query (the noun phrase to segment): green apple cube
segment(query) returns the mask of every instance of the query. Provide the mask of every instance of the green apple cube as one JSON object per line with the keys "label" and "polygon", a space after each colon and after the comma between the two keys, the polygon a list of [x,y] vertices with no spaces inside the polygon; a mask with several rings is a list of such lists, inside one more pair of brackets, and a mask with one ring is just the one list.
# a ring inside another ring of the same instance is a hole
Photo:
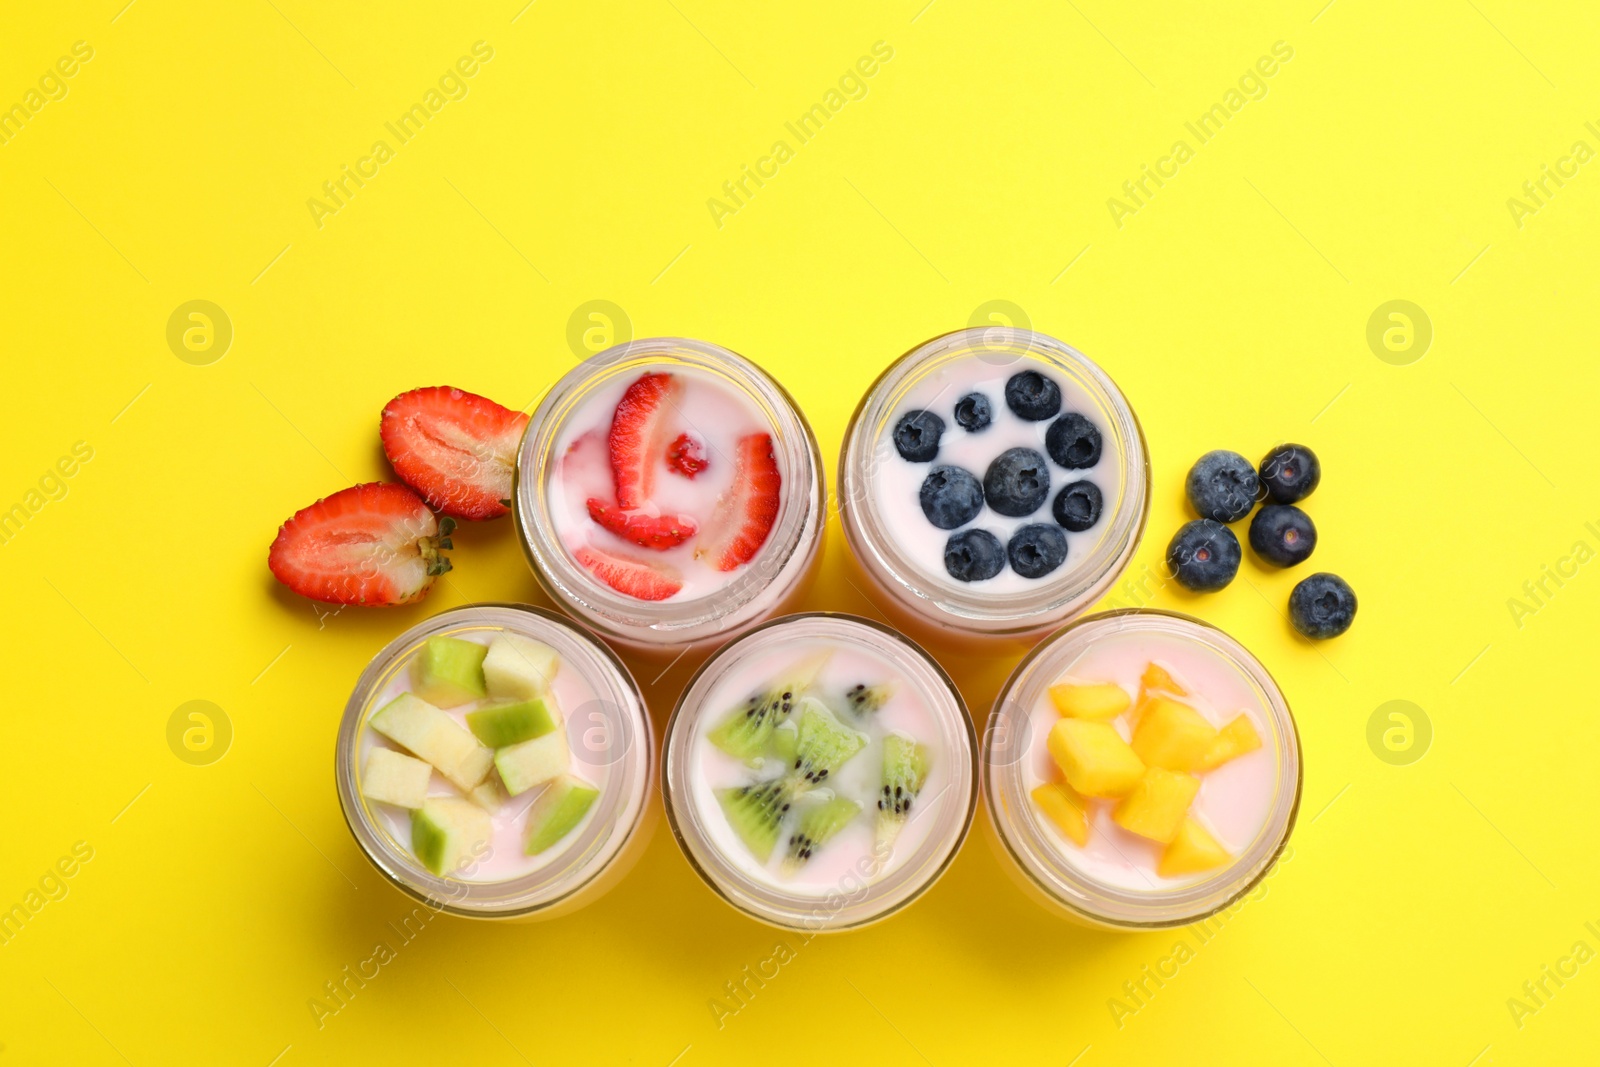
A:
{"label": "green apple cube", "polygon": [[511,703],[494,705],[467,713],[466,717],[468,728],[484,745],[493,748],[502,748],[539,737],[556,730],[557,720],[544,700],[536,699]]}
{"label": "green apple cube", "polygon": [[361,794],[369,799],[410,809],[420,808],[426,799],[428,785],[433,769],[430,764],[390,749],[374,747],[368,754],[361,778]]}
{"label": "green apple cube", "polygon": [[550,783],[535,802],[529,812],[525,853],[531,855],[542,852],[558,842],[579,825],[599,795],[599,791],[585,782],[569,775],[563,775]]}
{"label": "green apple cube", "polygon": [[491,814],[498,812],[507,798],[507,794],[501,786],[496,775],[490,774],[482,782],[467,793],[467,798]]}
{"label": "green apple cube", "polygon": [[486,645],[457,638],[435,637],[428,640],[416,659],[414,693],[422,699],[438,707],[452,707],[485,697],[486,691],[483,665],[488,650]]}
{"label": "green apple cube", "polygon": [[557,729],[537,738],[501,749],[495,753],[494,762],[507,792],[516,797],[534,786],[565,774],[571,767],[570,751],[565,731]]}
{"label": "green apple cube", "polygon": [[449,715],[411,693],[404,693],[379,709],[369,721],[373,729],[429,763],[461,790],[468,791],[480,783],[493,763],[493,752],[481,744]]}
{"label": "green apple cube", "polygon": [[476,805],[460,798],[441,797],[427,800],[420,809],[413,811],[411,816],[412,848],[419,861],[436,875],[444,876],[456,872],[464,862],[479,859],[486,854],[492,835],[492,823],[489,814]]}
{"label": "green apple cube", "polygon": [[545,644],[510,632],[504,632],[494,638],[482,665],[488,693],[492,697],[503,700],[528,700],[545,697],[559,667],[557,652]]}

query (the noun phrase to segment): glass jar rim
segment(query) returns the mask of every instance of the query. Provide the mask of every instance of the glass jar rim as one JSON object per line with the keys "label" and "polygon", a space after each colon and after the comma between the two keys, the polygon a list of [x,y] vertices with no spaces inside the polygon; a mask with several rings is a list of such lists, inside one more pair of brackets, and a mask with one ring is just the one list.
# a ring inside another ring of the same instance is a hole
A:
{"label": "glass jar rim", "polygon": [[[978,740],[964,701],[953,680],[936,660],[909,638],[872,620],[836,612],[806,612],[771,619],[718,649],[695,673],[682,692],[664,731],[661,780],[667,818],[677,844],[694,870],[713,892],[739,911],[776,927],[813,933],[838,932],[874,924],[903,909],[927,892],[950,866],[965,840],[978,803]],[[780,639],[778,630],[784,639],[844,638],[866,645],[898,666],[904,678],[921,690],[931,718],[940,725],[945,750],[958,757],[951,768],[948,802],[936,809],[926,805],[919,811],[939,810],[939,820],[913,852],[857,891],[860,898],[823,906],[844,893],[819,896],[780,892],[775,886],[752,877],[724,858],[703,825],[705,815],[691,795],[692,743],[703,700],[727,671],[736,667],[742,654]]]}
{"label": "glass jar rim", "polygon": [[[336,787],[344,820],[365,856],[387,881],[434,910],[465,917],[507,919],[545,912],[568,902],[601,878],[643,828],[654,776],[654,732],[643,698],[629,670],[610,648],[564,616],[526,604],[490,602],[453,607],[423,620],[387,643],[363,669],[341,716],[336,746]],[[440,877],[425,869],[378,824],[356,786],[362,735],[373,703],[426,639],[475,627],[511,631],[553,646],[562,657],[563,666],[579,670],[606,711],[614,713],[624,749],[607,763],[621,774],[608,774],[594,817],[552,860],[530,873],[490,882]],[[574,651],[582,658],[581,666],[571,661]]]}
{"label": "glass jar rim", "polygon": [[[805,569],[805,563],[821,539],[826,478],[816,437],[795,400],[779,382],[750,359],[714,343],[679,337],[633,339],[586,358],[556,382],[536,406],[517,452],[512,493],[514,520],[525,554],[541,585],[557,601],[608,636],[653,645],[691,644],[734,633],[777,603]],[[757,407],[774,434],[774,446],[787,482],[777,517],[765,544],[731,581],[708,594],[689,600],[645,601],[622,594],[601,583],[571,557],[544,502],[561,433],[595,388],[633,370],[666,361],[678,362],[724,381]]]}
{"label": "glass jar rim", "polygon": [[[1303,787],[1303,754],[1295,719],[1279,686],[1259,660],[1237,640],[1217,626],[1183,613],[1149,608],[1128,608],[1097,613],[1074,620],[1044,640],[1020,662],[998,693],[984,734],[982,761],[984,799],[990,823],[1006,855],[1033,887],[1056,905],[1090,923],[1124,929],[1157,929],[1184,925],[1205,919],[1236,903],[1268,874],[1288,843],[1297,820]],[[1014,717],[1029,717],[1045,686],[1055,679],[1098,633],[1109,627],[1110,633],[1149,632],[1196,641],[1240,673],[1257,690],[1272,736],[1265,740],[1277,759],[1273,798],[1261,829],[1233,863],[1205,877],[1170,888],[1146,892],[1104,885],[1065,860],[1061,846],[1052,840],[1032,812],[1021,769],[1034,745],[1030,729],[1013,730]],[[1028,699],[1016,699],[1019,688]]]}

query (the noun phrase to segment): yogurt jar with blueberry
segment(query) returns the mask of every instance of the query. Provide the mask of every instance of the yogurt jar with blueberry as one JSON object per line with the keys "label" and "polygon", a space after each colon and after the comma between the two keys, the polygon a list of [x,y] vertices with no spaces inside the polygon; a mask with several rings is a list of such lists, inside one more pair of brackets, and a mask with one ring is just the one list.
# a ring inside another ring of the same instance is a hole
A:
{"label": "yogurt jar with blueberry", "polygon": [[1144,530],[1150,491],[1148,457],[1138,419],[1108,374],[1080,352],[1051,337],[1025,329],[961,330],[929,340],[893,363],[865,393],[846,432],[839,472],[841,523],[857,564],[902,622],[924,637],[1028,638],[1046,632],[1082,613],[1108,591],[1130,561]]}

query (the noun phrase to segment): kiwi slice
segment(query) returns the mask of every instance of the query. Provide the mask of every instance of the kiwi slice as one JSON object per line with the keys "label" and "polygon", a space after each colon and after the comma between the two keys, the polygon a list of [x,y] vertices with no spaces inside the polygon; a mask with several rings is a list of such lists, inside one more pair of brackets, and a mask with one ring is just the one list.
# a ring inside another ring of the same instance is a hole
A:
{"label": "kiwi slice", "polygon": [[792,766],[798,751],[798,728],[792,720],[774,727],[770,735],[768,751],[777,763],[786,768]]}
{"label": "kiwi slice", "polygon": [[730,826],[758,860],[764,863],[769,859],[779,837],[780,824],[791,806],[792,787],[786,780],[772,780],[743,786],[718,789],[716,795]]}
{"label": "kiwi slice", "polygon": [[821,784],[836,770],[861,750],[867,743],[865,736],[839,722],[823,703],[811,698],[801,700],[798,716],[798,730],[796,754],[791,764],[790,778],[798,782],[802,789]]}
{"label": "kiwi slice", "polygon": [[753,764],[766,755],[772,732],[776,726],[787,720],[799,697],[811,685],[827,658],[826,652],[804,660],[767,689],[748,698],[707,734],[707,740],[728,754]]}
{"label": "kiwi slice", "polygon": [[892,683],[870,685],[858,683],[846,691],[845,696],[846,703],[852,712],[863,715],[877,711],[893,695],[894,687]]}
{"label": "kiwi slice", "polygon": [[804,805],[798,824],[789,839],[783,864],[784,872],[791,875],[810,858],[817,850],[855,818],[862,810],[859,804],[842,797],[836,797],[817,803]]}
{"label": "kiwi slice", "polygon": [[926,746],[901,736],[890,734],[883,741],[883,784],[878,803],[877,841],[885,847],[891,846],[906,822],[913,802],[925,783],[930,763],[930,756]]}

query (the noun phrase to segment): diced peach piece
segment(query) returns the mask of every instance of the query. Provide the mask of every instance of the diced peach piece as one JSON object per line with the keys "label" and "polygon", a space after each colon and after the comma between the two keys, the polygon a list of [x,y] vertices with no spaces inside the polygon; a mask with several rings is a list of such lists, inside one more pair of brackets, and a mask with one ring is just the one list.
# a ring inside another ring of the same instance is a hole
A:
{"label": "diced peach piece", "polygon": [[1188,695],[1187,691],[1171,674],[1165,667],[1158,663],[1151,661],[1147,666],[1141,678],[1141,687],[1145,690],[1159,690],[1175,696],[1181,696]]}
{"label": "diced peach piece", "polygon": [[1113,798],[1123,796],[1135,787],[1145,770],[1144,764],[1113,726],[1103,722],[1063,717],[1052,727],[1046,743],[1050,754],[1072,788],[1085,797]]}
{"label": "diced peach piece", "polygon": [[1194,709],[1168,697],[1158,696],[1151,699],[1145,708],[1134,731],[1132,747],[1145,764],[1176,771],[1187,771],[1198,769],[1218,737],[1219,731]]}
{"label": "diced peach piece", "polygon": [[1155,841],[1167,843],[1174,839],[1199,788],[1199,780],[1192,775],[1174,772],[1158,766],[1148,768],[1134,789],[1117,804],[1112,813],[1113,820],[1125,829]]}
{"label": "diced peach piece", "polygon": [[1089,833],[1085,800],[1063,781],[1040,785],[1032,791],[1031,797],[1049,819],[1070,839],[1080,846],[1087,845]]}
{"label": "diced peach piece", "polygon": [[1132,702],[1126,690],[1114,683],[1095,684],[1059,683],[1050,687],[1049,693],[1056,710],[1063,716],[1081,719],[1108,720],[1126,711]]}
{"label": "diced peach piece", "polygon": [[1162,877],[1170,878],[1214,869],[1225,865],[1233,858],[1205,828],[1192,818],[1186,818],[1165,850],[1158,864],[1157,873]]}
{"label": "diced peach piece", "polygon": [[1232,759],[1261,747],[1261,740],[1247,717],[1241,714],[1224,726],[1196,769],[1203,770],[1212,769]]}

